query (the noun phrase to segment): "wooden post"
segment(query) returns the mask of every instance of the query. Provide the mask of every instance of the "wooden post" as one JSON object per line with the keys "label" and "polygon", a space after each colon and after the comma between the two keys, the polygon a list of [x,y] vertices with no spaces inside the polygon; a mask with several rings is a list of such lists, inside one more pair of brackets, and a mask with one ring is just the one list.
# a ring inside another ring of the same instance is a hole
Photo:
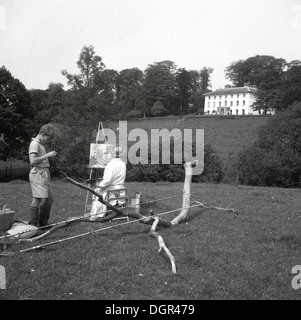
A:
{"label": "wooden post", "polygon": [[185,178],[183,190],[183,196],[182,209],[179,215],[174,218],[171,222],[172,225],[176,225],[180,222],[186,219],[187,214],[189,209],[188,209],[190,205],[190,192],[191,188],[192,170],[192,166],[198,162],[196,161],[194,162],[188,162],[184,164],[185,172]]}
{"label": "wooden post", "polygon": [[[98,135],[100,130],[100,126],[101,126],[103,134],[104,136],[104,131],[103,127],[102,122],[99,122],[98,127],[98,128],[96,136],[95,143],[99,143],[99,140]],[[87,191],[85,205],[84,212],[84,216],[86,213],[88,203],[89,195],[89,191]],[[91,180],[93,172],[93,168],[90,168],[89,179],[90,180]],[[90,184],[89,182],[89,186],[91,186]]]}

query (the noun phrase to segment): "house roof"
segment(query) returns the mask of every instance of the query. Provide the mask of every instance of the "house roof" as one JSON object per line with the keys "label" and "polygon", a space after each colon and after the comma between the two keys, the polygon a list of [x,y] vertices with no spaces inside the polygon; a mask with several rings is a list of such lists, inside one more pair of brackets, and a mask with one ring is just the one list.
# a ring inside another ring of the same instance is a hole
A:
{"label": "house roof", "polygon": [[259,90],[258,89],[254,87],[250,87],[246,86],[244,87],[234,87],[221,89],[215,90],[215,91],[204,94],[205,96],[220,95],[231,94],[248,93],[255,93]]}

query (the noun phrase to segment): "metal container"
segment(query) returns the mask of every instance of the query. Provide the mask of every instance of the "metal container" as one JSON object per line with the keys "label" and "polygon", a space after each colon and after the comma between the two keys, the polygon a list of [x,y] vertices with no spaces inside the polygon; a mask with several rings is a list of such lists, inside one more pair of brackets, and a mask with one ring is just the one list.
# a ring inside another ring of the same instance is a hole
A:
{"label": "metal container", "polygon": [[6,231],[10,229],[12,225],[14,217],[15,212],[13,211],[9,211],[2,214],[0,214],[0,231]]}

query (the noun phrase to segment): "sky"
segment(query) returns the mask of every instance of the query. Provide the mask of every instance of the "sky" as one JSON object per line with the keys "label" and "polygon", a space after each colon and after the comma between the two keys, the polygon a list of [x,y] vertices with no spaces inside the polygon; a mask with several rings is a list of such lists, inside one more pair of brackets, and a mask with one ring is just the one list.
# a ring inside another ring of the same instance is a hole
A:
{"label": "sky", "polygon": [[214,69],[211,78],[212,90],[221,88],[230,83],[225,77],[225,68],[233,62],[257,55],[270,55],[276,58],[282,58],[289,62],[293,60],[301,60],[301,0],[147,0],[0,0],[0,67],[4,66],[29,89],[47,89],[50,83],[61,83],[68,89],[66,79],[60,72],[65,69],[70,73],[80,73],[76,64],[83,46],[93,45],[97,55],[101,56],[106,68],[119,71],[136,67],[143,71],[151,64],[166,60],[172,60],[177,67],[189,70],[200,70],[206,66]]}

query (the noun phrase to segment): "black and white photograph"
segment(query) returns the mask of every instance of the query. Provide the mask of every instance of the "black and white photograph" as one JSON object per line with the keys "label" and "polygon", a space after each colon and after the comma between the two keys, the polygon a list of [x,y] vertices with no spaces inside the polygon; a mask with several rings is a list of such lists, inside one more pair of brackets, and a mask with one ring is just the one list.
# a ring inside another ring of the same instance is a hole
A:
{"label": "black and white photograph", "polygon": [[95,301],[98,316],[126,316],[137,318],[159,316],[202,317],[204,301],[234,301],[301,300],[301,0],[0,0],[0,301]]}

